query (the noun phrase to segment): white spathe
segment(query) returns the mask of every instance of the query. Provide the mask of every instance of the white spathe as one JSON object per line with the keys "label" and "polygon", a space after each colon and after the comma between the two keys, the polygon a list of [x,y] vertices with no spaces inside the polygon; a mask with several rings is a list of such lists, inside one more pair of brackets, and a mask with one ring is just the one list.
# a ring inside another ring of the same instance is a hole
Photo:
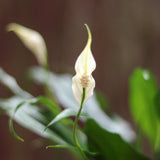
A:
{"label": "white spathe", "polygon": [[91,43],[92,39],[90,30],[88,26],[86,25],[85,25],[87,29],[88,33],[88,40],[86,45],[84,49],[79,56],[76,61],[75,66],[76,75],[72,78],[72,88],[74,96],[79,105],[81,104],[82,96],[83,92],[83,88],[86,88],[85,92],[85,97],[84,102],[93,95],[93,91],[95,87],[95,81],[93,77],[92,78],[92,73],[95,69],[96,67],[96,63],[92,54],[91,49]]}
{"label": "white spathe", "polygon": [[27,48],[35,55],[40,65],[45,66],[47,62],[47,50],[45,42],[42,36],[36,31],[31,29],[15,23],[11,23],[7,25],[7,31],[12,31],[18,36],[25,46]]}

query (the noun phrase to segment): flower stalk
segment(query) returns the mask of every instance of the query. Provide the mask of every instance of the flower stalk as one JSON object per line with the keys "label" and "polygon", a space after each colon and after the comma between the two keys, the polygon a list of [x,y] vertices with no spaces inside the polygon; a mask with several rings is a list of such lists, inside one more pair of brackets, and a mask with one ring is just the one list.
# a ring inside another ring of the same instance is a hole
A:
{"label": "flower stalk", "polygon": [[77,139],[76,134],[76,129],[79,117],[82,109],[85,97],[86,92],[86,88],[83,88],[83,92],[82,97],[81,104],[78,112],[73,126],[73,138],[76,145],[81,154],[84,159],[84,160],[88,160],[88,159],[82,149]]}

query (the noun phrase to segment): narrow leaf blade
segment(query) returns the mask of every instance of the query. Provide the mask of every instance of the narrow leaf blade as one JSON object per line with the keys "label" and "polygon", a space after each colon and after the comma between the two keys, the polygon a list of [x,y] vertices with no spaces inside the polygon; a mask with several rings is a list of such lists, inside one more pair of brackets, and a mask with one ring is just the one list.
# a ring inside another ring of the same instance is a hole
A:
{"label": "narrow leaf blade", "polygon": [[69,116],[74,116],[78,113],[71,109],[66,109],[64,110],[55,117],[46,127],[45,130],[52,125],[57,122],[64,118],[71,117]]}
{"label": "narrow leaf blade", "polygon": [[23,142],[24,142],[24,139],[19,136],[15,131],[13,125],[13,120],[15,115],[19,108],[25,104],[25,101],[24,101],[19,104],[17,106],[14,111],[13,115],[10,117],[9,122],[9,128],[12,135],[17,139]]}
{"label": "narrow leaf blade", "polygon": [[50,145],[46,147],[47,149],[50,148],[59,148],[68,149],[72,149],[77,150],[77,148],[73,146],[61,145]]}
{"label": "narrow leaf blade", "polygon": [[13,77],[8,74],[1,68],[0,69],[0,83],[1,83],[8,88],[16,95],[20,96],[21,97],[29,98],[33,96],[31,95],[27,92],[21,89],[18,84],[14,77]]}
{"label": "narrow leaf blade", "polygon": [[9,123],[9,128],[12,135],[17,139],[22,142],[24,142],[24,139],[19,136],[18,135],[15,131],[13,127],[13,120],[14,119],[10,118]]}

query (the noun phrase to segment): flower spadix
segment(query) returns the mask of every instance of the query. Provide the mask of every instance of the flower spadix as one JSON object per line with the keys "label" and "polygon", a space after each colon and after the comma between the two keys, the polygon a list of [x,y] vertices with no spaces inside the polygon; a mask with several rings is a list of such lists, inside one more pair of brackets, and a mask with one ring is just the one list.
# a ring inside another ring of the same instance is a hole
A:
{"label": "flower spadix", "polygon": [[15,23],[11,23],[7,25],[7,31],[12,31],[18,36],[25,46],[27,48],[35,55],[40,65],[45,66],[47,62],[47,50],[44,39],[43,38],[37,31],[31,29]]}
{"label": "flower spadix", "polygon": [[91,34],[89,27],[85,24],[86,27],[88,32],[88,40],[86,45],[84,49],[79,56],[76,61],[75,66],[76,75],[72,78],[72,88],[74,96],[79,105],[81,104],[82,100],[83,91],[85,91],[85,93],[84,102],[93,95],[93,91],[95,87],[95,81],[93,77],[92,78],[92,73],[95,69],[96,67],[96,63],[92,54],[91,49],[91,43],[92,39]]}

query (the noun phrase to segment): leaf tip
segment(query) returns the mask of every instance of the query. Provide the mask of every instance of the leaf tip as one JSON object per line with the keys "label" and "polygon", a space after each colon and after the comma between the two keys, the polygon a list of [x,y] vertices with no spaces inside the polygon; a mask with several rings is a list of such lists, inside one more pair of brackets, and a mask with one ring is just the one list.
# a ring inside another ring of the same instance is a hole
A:
{"label": "leaf tip", "polygon": [[10,24],[6,25],[6,31],[8,32],[13,31],[13,29],[15,25],[14,23],[8,23]]}
{"label": "leaf tip", "polygon": [[19,140],[22,142],[24,142],[24,139],[20,137],[18,137],[18,141]]}
{"label": "leaf tip", "polygon": [[92,39],[92,37],[90,29],[88,25],[86,24],[84,24],[87,30],[88,34],[88,41],[91,41]]}

